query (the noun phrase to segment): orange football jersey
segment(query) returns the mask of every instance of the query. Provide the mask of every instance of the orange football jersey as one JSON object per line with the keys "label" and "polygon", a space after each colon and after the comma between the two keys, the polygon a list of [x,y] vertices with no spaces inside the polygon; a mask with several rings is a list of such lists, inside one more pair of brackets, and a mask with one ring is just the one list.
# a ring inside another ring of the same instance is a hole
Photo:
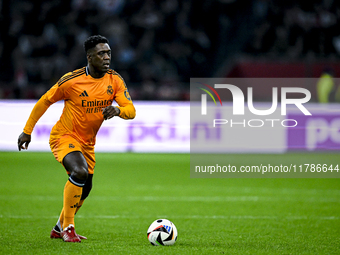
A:
{"label": "orange football jersey", "polygon": [[51,138],[56,138],[66,134],[73,136],[79,141],[88,145],[94,145],[96,135],[104,119],[102,113],[102,109],[112,104],[114,100],[118,103],[120,111],[119,117],[126,119],[131,119],[135,117],[135,110],[124,81],[118,73],[111,69],[101,78],[94,78],[88,74],[87,67],[82,68],[66,74],[48,91],[42,96],[33,109],[24,129],[24,133],[31,134],[36,123],[48,108],[52,104],[60,100],[64,100],[64,107],[63,112],[59,120],[52,129]]}

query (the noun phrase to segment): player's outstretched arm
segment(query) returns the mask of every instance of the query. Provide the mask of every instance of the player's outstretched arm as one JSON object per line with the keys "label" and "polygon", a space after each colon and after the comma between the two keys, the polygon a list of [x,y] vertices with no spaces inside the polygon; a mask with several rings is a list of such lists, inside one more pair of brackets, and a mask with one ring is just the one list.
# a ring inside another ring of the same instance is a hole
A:
{"label": "player's outstretched arm", "polygon": [[26,149],[27,151],[28,147],[28,146],[31,141],[31,135],[26,134],[23,132],[19,135],[18,142],[18,148],[20,152],[21,150],[22,149]]}

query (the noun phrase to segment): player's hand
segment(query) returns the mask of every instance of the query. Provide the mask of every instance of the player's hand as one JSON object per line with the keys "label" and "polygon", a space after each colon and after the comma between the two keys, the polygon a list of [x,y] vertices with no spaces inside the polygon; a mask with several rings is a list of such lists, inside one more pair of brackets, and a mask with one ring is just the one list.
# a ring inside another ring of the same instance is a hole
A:
{"label": "player's hand", "polygon": [[120,109],[118,107],[112,106],[108,106],[105,108],[103,108],[103,116],[105,120],[111,119],[112,117],[117,116],[120,114]]}
{"label": "player's hand", "polygon": [[28,148],[28,146],[31,141],[31,135],[26,134],[23,132],[22,132],[19,137],[18,140],[18,148],[20,152],[22,148],[23,149],[27,150]]}

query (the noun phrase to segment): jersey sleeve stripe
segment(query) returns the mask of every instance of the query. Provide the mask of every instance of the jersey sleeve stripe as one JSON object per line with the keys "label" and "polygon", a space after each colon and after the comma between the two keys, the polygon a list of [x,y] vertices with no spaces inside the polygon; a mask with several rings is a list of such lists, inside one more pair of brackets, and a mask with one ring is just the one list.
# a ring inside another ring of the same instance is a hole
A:
{"label": "jersey sleeve stripe", "polygon": [[114,71],[113,74],[114,75],[116,75],[122,80],[125,87],[127,89],[126,83],[125,82],[123,78],[118,72]]}
{"label": "jersey sleeve stripe", "polygon": [[58,86],[60,86],[65,82],[72,79],[84,74],[85,74],[85,70],[82,70],[82,71],[74,73],[73,73],[62,78],[58,81]]}
{"label": "jersey sleeve stripe", "polygon": [[67,81],[71,80],[72,79],[85,74],[85,72],[86,71],[82,72],[76,75],[71,75],[64,78],[63,80],[59,81],[58,82],[58,86],[60,86]]}
{"label": "jersey sleeve stripe", "polygon": [[58,80],[61,81],[65,79],[70,76],[78,74],[85,71],[85,68],[80,68],[82,69],[78,69],[72,72],[65,75]]}
{"label": "jersey sleeve stripe", "polygon": [[78,74],[83,72],[86,70],[84,68],[76,70],[71,73],[67,74],[60,78],[60,82],[61,81],[65,79],[70,76]]}

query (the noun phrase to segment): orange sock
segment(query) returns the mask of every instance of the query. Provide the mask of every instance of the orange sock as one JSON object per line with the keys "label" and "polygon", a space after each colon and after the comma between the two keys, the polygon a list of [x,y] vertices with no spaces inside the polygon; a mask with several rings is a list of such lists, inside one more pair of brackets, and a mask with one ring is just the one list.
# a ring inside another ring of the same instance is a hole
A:
{"label": "orange sock", "polygon": [[[62,210],[59,218],[59,222],[56,224],[59,224],[59,226],[62,230],[63,229],[64,213],[64,207]],[[85,200],[80,200],[76,209],[75,214],[78,212],[84,201]]]}
{"label": "orange sock", "polygon": [[64,214],[63,221],[63,225],[62,223],[63,228],[67,228],[70,224],[74,225],[74,216],[80,201],[81,196],[83,188],[78,186],[74,184],[69,180],[68,180],[65,186],[64,191],[64,195],[63,210],[61,214]]}
{"label": "orange sock", "polygon": [[75,214],[78,212],[82,205],[84,201],[85,200],[80,200],[78,204],[77,208],[75,212]]}

